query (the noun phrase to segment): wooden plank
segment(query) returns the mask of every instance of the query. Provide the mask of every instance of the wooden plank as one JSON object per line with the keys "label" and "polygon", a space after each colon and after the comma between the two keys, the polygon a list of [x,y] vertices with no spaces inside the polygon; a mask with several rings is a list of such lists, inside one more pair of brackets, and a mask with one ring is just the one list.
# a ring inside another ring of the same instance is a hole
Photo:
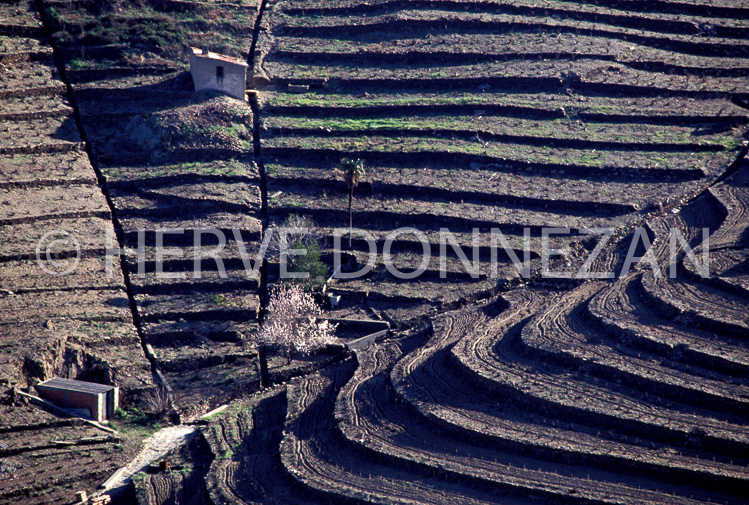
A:
{"label": "wooden plank", "polygon": [[226,410],[228,407],[228,405],[223,405],[201,416],[200,419],[207,419]]}

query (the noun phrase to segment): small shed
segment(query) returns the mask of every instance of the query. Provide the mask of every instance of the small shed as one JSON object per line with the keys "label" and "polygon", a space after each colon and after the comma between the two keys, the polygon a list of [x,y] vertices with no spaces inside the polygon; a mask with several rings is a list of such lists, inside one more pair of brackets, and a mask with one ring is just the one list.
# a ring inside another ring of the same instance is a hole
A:
{"label": "small shed", "polygon": [[36,385],[36,389],[41,397],[63,408],[71,410],[86,410],[92,419],[99,422],[113,417],[119,403],[119,388],[114,386],[56,377]]}
{"label": "small shed", "polygon": [[239,59],[211,52],[207,49],[191,48],[190,63],[190,71],[194,85],[196,91],[205,90],[211,90],[222,91],[237,99],[246,100],[246,75],[248,64]]}

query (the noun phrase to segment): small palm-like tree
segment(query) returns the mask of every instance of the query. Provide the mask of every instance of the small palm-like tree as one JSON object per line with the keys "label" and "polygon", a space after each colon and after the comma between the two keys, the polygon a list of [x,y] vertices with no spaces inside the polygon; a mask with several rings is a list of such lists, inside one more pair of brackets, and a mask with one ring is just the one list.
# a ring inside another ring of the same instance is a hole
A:
{"label": "small palm-like tree", "polygon": [[343,179],[347,186],[349,193],[349,202],[348,206],[349,212],[349,247],[351,247],[352,235],[352,211],[353,193],[355,189],[366,174],[363,161],[359,159],[343,159],[341,162],[341,166],[343,173]]}

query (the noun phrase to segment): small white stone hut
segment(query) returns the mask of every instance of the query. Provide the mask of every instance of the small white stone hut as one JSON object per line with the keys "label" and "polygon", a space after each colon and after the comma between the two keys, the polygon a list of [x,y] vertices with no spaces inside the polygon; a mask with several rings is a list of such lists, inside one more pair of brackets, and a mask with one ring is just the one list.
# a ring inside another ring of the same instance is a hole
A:
{"label": "small white stone hut", "polygon": [[211,52],[206,49],[191,48],[190,63],[190,71],[194,85],[196,91],[207,90],[221,91],[237,99],[246,100],[246,75],[248,64],[239,59]]}

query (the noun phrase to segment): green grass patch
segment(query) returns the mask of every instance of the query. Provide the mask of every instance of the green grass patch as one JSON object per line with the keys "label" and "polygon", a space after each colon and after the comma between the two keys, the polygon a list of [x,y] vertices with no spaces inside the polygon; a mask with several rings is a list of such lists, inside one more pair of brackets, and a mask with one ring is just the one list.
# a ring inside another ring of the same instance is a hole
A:
{"label": "green grass patch", "polygon": [[703,168],[710,160],[721,160],[732,155],[726,151],[718,152],[686,152],[666,153],[625,149],[587,149],[555,147],[543,144],[538,145],[515,144],[498,141],[457,140],[446,137],[413,137],[345,136],[327,137],[286,135],[272,138],[264,142],[265,148],[327,149],[342,153],[360,152],[383,153],[460,153],[528,163],[570,165],[577,165],[598,168],[609,168],[615,170],[645,168],[671,168],[686,169],[699,167]]}
{"label": "green grass patch", "polygon": [[117,431],[124,434],[134,434],[144,438],[151,436],[162,428],[161,424],[137,407],[132,407],[125,409],[119,408],[116,412],[115,419],[110,420],[110,426]]}

